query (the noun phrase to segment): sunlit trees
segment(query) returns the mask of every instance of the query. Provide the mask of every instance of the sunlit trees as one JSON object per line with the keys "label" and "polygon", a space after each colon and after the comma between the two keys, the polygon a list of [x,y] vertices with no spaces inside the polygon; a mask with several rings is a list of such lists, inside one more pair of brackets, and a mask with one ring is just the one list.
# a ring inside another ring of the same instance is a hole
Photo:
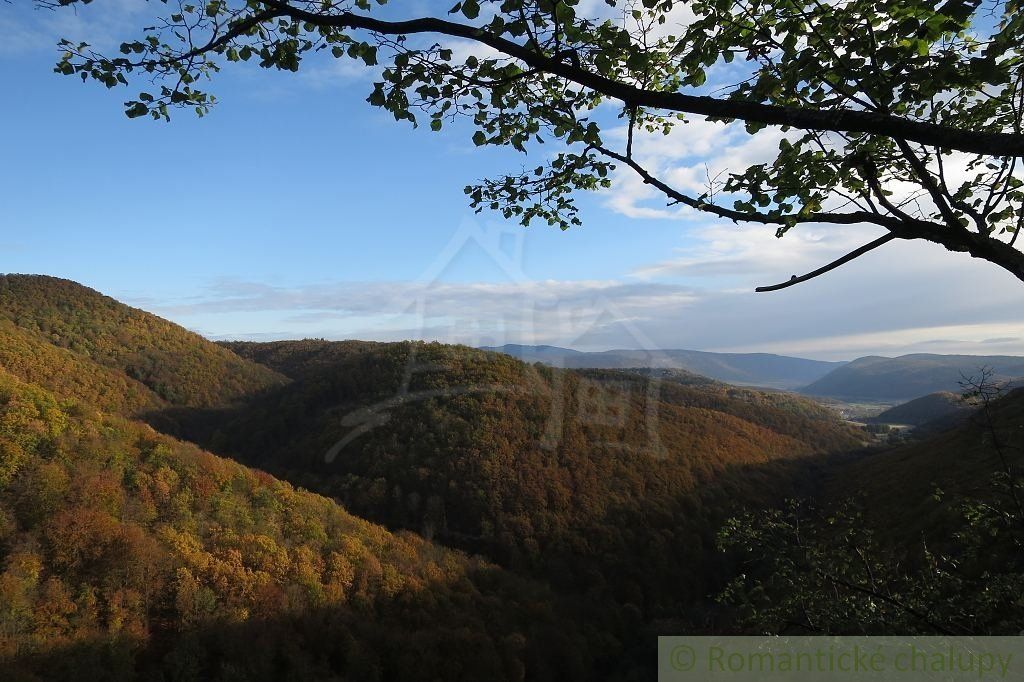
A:
{"label": "sunlit trees", "polygon": [[[350,515],[331,501],[155,433],[148,427],[62,400],[0,372],[0,595],[0,664],[7,676],[37,679],[93,678],[129,679],[181,674],[188,679],[277,679],[289,673],[303,678],[357,675],[414,679],[414,671],[439,679],[457,678],[447,657],[412,660],[407,653],[421,646],[455,653],[472,643],[475,653],[460,664],[503,679],[503,669],[519,670],[546,645],[534,631],[555,622],[582,652],[589,649],[566,611],[540,616],[534,604],[547,605],[557,598],[544,588],[509,576],[495,567],[431,545],[411,533],[400,537]],[[525,646],[510,649],[501,644],[516,633],[527,633]]]}

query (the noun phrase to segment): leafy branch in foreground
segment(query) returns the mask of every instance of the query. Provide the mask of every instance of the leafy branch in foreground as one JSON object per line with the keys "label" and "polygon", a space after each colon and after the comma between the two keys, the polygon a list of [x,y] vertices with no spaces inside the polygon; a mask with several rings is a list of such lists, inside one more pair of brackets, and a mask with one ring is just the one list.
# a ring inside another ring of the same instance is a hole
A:
{"label": "leafy branch in foreground", "polygon": [[[441,16],[407,16],[405,8],[371,8],[370,0],[180,0],[135,39],[124,42],[116,57],[67,41],[57,71],[114,87],[141,73],[154,85],[125,104],[128,115],[167,118],[172,107],[190,107],[204,115],[216,100],[198,85],[228,63],[252,61],[265,68],[297,71],[305,58],[322,50],[381,70],[367,101],[414,125],[424,118],[436,132],[460,117],[470,123],[475,145],[509,146],[523,152],[542,143],[556,143],[545,164],[466,187],[473,208],[496,210],[525,224],[537,218],[564,229],[579,223],[575,192],[608,188],[615,165],[633,172],[675,204],[737,222],[774,226],[778,237],[802,224],[867,225],[882,229],[882,236],[812,272],[760,290],[775,290],[811,279],[896,239],[927,241],[993,263],[1024,281],[1024,255],[1015,244],[1024,221],[1024,184],[1019,161],[1024,155],[1024,42],[1024,19],[1019,0],[950,0],[938,6],[928,0],[697,0],[685,3],[672,0],[610,1],[584,14],[577,0],[462,0]],[[768,126],[779,127],[778,151],[761,162],[732,168],[702,189],[673,184],[669,171],[648,155],[634,153],[635,138],[662,134],[685,150],[691,117],[703,117],[724,125],[741,122],[750,135]],[[36,0],[45,7],[86,4],[91,0]]]}

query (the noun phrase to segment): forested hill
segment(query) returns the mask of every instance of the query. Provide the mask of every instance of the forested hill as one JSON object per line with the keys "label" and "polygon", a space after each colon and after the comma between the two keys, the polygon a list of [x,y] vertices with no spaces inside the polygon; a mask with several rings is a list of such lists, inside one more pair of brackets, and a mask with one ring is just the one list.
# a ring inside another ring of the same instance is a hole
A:
{"label": "forested hill", "polygon": [[522,680],[528,669],[530,680],[587,680],[623,660],[613,610],[598,614],[589,641],[578,624],[586,616],[569,617],[558,596],[541,586],[406,533],[398,535],[350,515],[332,501],[156,433],[149,428],[24,383],[0,369],[0,671],[11,680],[308,680],[355,679]]}
{"label": "forested hill", "polygon": [[1024,393],[1021,389],[997,399],[991,385],[975,400],[972,414],[937,435],[896,447],[875,449],[827,460],[807,493],[776,510],[752,510],[724,525],[721,537],[726,548],[743,553],[743,569],[724,593],[726,602],[738,607],[739,625],[749,632],[857,634],[902,634],[1015,635],[1024,627],[1024,613],[1020,597],[1024,583],[1024,508],[1021,501],[1022,428],[1024,421]]}
{"label": "forested hill", "polygon": [[[0,667],[29,679],[70,677],[73,671],[111,671],[114,679],[420,679],[648,679],[655,632],[669,624],[677,631],[699,631],[723,616],[714,599],[735,572],[734,558],[717,550],[716,537],[724,519],[738,511],[777,504],[803,487],[833,454],[862,448],[866,435],[810,400],[791,394],[739,388],[677,369],[561,370],[465,347],[438,344],[309,341],[217,344],[73,283],[44,277],[4,276],[0,281],[0,606]],[[130,418],[139,416],[195,441],[183,443]]]}
{"label": "forested hill", "polygon": [[[837,461],[826,494],[837,499],[847,496],[860,496],[871,520],[880,528],[910,537],[926,532],[934,541],[949,529],[948,519],[959,513],[958,504],[960,498],[973,495],[995,496],[991,482],[993,475],[1001,477],[1008,466],[1017,479],[1024,459],[1024,443],[1021,426],[1024,422],[1024,389],[1016,389],[993,403],[988,411],[976,406],[969,415],[951,421],[952,428],[921,441],[882,450],[865,457],[847,461]],[[936,498],[936,490],[945,491],[941,500]]]}
{"label": "forested hill", "polygon": [[926,395],[888,409],[870,419],[872,423],[921,426],[931,423],[938,427],[946,422],[950,426],[954,425],[962,418],[971,412],[971,408],[963,399],[961,395],[949,392],[939,392]]}
{"label": "forested hill", "polygon": [[[192,407],[226,406],[286,380],[268,368],[242,358],[192,332],[156,316],[128,306],[74,282],[46,276],[30,275],[0,275],[0,337],[7,343],[0,364],[16,375],[108,408],[116,408],[119,401],[131,411],[163,404]],[[51,376],[60,365],[74,376]],[[42,342],[64,352],[56,353],[41,346]],[[106,369],[79,371],[96,364]],[[113,372],[124,376],[119,383]],[[143,386],[153,393],[147,398]]]}
{"label": "forested hill", "polygon": [[224,341],[217,343],[239,356],[261,364],[289,378],[298,379],[313,377],[319,373],[333,371],[337,365],[354,355],[382,351],[389,344],[355,340],[343,341],[328,341],[321,339],[305,339],[270,342]]}
{"label": "forested hill", "polygon": [[737,389],[702,379],[693,384],[610,371],[590,375],[527,364],[508,356],[463,347],[416,343],[372,344],[311,341],[229,345],[239,354],[266,362],[296,380],[236,412],[209,441],[212,448],[343,501],[351,511],[394,527],[404,527],[490,557],[508,567],[551,579],[559,589],[578,590],[639,608],[647,616],[686,613],[687,605],[712,593],[720,572],[713,554],[715,524],[739,498],[754,502],[786,492],[763,478],[743,478],[733,474],[796,458],[860,447],[863,435],[804,398]]}
{"label": "forested hill", "polygon": [[804,394],[853,399],[884,400],[909,400],[932,393],[945,392],[959,393],[963,390],[961,384],[965,378],[980,376],[983,367],[994,371],[993,380],[1004,382],[1024,378],[1024,357],[920,354],[911,354],[893,358],[877,356],[862,357],[834,370],[801,390]]}

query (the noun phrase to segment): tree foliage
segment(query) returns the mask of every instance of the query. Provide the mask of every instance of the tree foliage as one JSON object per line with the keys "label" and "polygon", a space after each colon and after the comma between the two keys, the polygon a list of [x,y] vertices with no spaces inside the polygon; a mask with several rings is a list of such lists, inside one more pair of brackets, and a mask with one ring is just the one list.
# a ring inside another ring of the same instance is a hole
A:
{"label": "tree foliage", "polygon": [[[339,59],[353,59],[380,72],[367,101],[402,120],[440,130],[460,118],[468,122],[474,144],[549,151],[523,171],[484,180],[465,189],[474,208],[496,210],[527,225],[535,218],[563,228],[580,223],[574,193],[609,187],[613,167],[630,170],[672,202],[734,221],[773,225],[779,236],[801,223],[867,224],[882,229],[882,236],[819,270],[767,289],[779,288],[816,276],[895,239],[920,239],[988,261],[1024,280],[1024,257],[1014,244],[1024,220],[1024,182],[1018,160],[1024,155],[1024,65],[1020,48],[1024,32],[1020,0],[911,0],[697,0],[609,0],[584,6],[576,0],[464,0],[436,16],[368,0],[215,0],[171,4],[140,34],[126,39],[117,55],[101,54],[86,44],[66,43],[57,71],[117,87],[135,78],[153,85],[125,103],[128,115],[167,118],[174,107],[189,107],[204,115],[215,102],[204,82],[232,62],[253,62],[264,68],[297,71],[305,60],[322,50]],[[744,126],[752,134],[769,125],[782,130],[777,153],[709,180],[703,193],[672,186],[664,171],[634,152],[634,137],[653,134],[671,136],[670,144],[687,145],[687,122],[696,116]],[[87,4],[90,0],[37,0],[46,6]]]}
{"label": "tree foliage", "polygon": [[348,514],[334,502],[161,435],[140,424],[100,413],[86,404],[65,401],[0,371],[0,662],[6,679],[189,680],[367,679],[522,680],[527,669],[531,679],[591,679],[590,666],[597,655],[548,590],[407,533],[398,535]]}
{"label": "tree foliage", "polygon": [[342,501],[353,512],[392,527],[410,528],[436,540],[483,554],[506,566],[553,582],[557,589],[634,608],[646,617],[699,618],[694,607],[720,586],[721,562],[713,555],[714,529],[740,497],[751,504],[781,499],[790,488],[776,466],[809,455],[860,447],[864,436],[809,400],[731,387],[701,378],[693,385],[638,373],[607,370],[574,372],[527,364],[505,355],[441,344],[301,341],[227,344],[241,355],[261,361],[296,380],[235,411],[203,440],[216,450]]}
{"label": "tree foliage", "polygon": [[193,407],[227,406],[287,380],[259,364],[248,362],[193,333],[160,318],[125,305],[74,282],[51,277],[23,275],[1,275],[0,280],[0,331],[10,343],[0,354],[5,359],[2,366],[27,381],[39,383],[60,393],[123,414],[139,414],[146,408],[174,405]]}
{"label": "tree foliage", "polygon": [[742,558],[742,571],[720,597],[737,609],[740,626],[754,632],[834,634],[912,634],[997,635],[1018,634],[1024,626],[1024,607],[1019,596],[1024,585],[1024,516],[1020,502],[1021,432],[1024,392],[1019,391],[996,401],[988,388],[973,392],[984,403],[967,424],[941,436],[835,467],[831,484],[825,485],[817,499],[793,501],[786,508],[738,516],[725,525],[720,534],[720,546]]}

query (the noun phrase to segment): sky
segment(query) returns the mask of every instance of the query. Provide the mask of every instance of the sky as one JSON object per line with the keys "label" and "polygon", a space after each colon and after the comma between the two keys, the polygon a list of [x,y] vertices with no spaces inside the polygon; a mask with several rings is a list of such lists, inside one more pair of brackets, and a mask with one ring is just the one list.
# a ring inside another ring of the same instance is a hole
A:
{"label": "sky", "polygon": [[[752,290],[813,269],[880,234],[869,228],[804,225],[779,240],[770,228],[746,227],[670,208],[637,179],[618,171],[613,189],[581,199],[583,226],[564,232],[539,224],[524,228],[493,213],[472,213],[462,187],[480,178],[537,164],[542,156],[474,146],[466,128],[414,129],[365,103],[374,73],[326,58],[308,63],[299,74],[280,74],[249,67],[226,68],[211,87],[221,102],[203,120],[179,111],[169,123],[124,117],[121,104],[141,88],[108,89],[51,73],[59,37],[87,39],[101,48],[132,38],[147,21],[146,4],[135,0],[107,0],[76,11],[35,11],[29,2],[0,3],[0,81],[5,86],[0,115],[0,271],[45,274],[71,279],[215,339],[352,338],[383,340],[418,338],[481,345],[540,343],[594,350],[613,348],[685,348],[714,351],[762,351],[824,359],[910,353],[1024,354],[1024,285],[994,266],[925,243],[895,242],[812,282],[770,294]],[[779,132],[768,129],[751,138],[740,129],[695,120],[671,136],[639,139],[636,152],[681,188],[699,188],[707,173],[763,159],[778,146]]]}

